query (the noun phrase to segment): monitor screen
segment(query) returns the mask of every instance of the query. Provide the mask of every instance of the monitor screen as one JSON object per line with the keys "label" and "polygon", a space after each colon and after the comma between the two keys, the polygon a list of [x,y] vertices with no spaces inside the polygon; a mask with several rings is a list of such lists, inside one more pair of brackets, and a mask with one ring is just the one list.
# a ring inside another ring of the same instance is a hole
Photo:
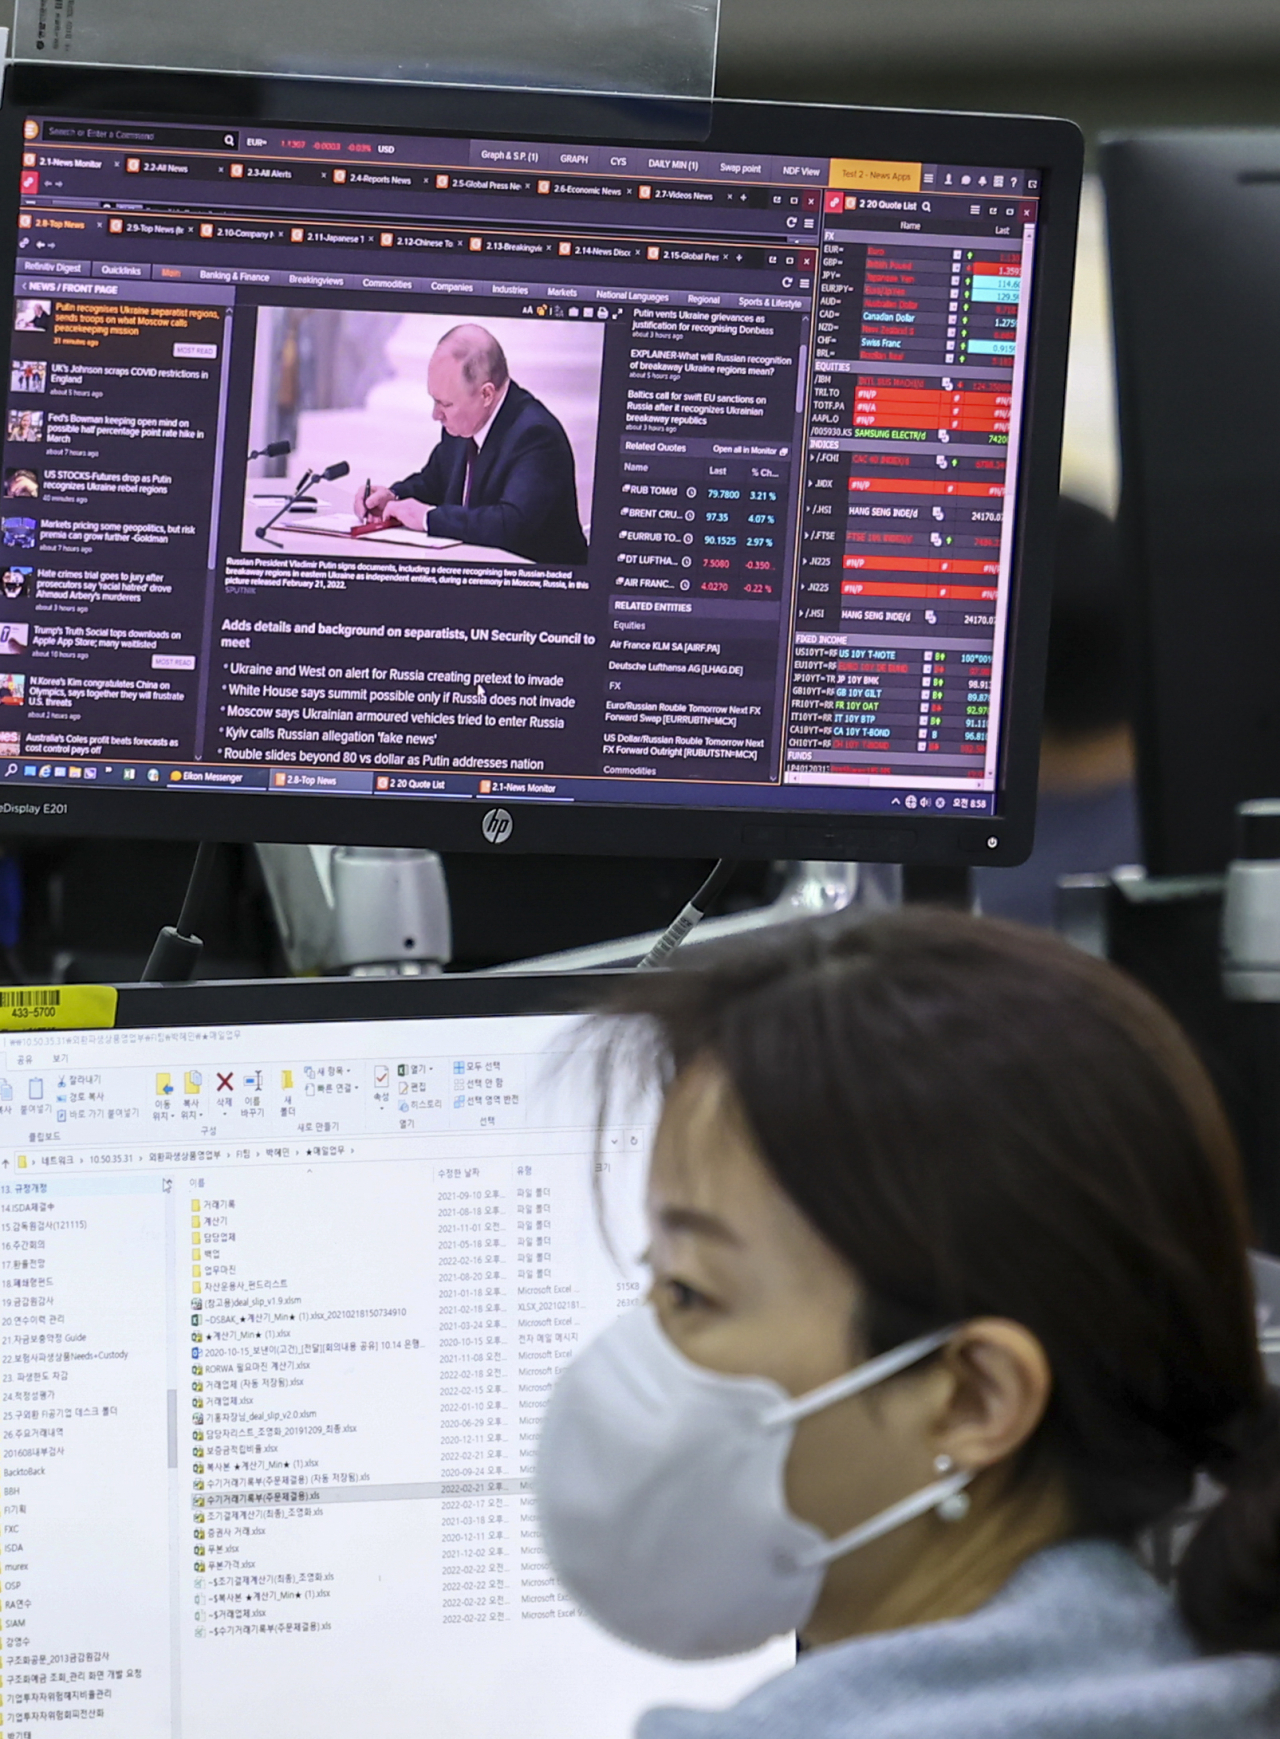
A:
{"label": "monitor screen", "polygon": [[733,1662],[678,1666],[618,1645],[588,1622],[558,1587],[542,1554],[529,1484],[541,1413],[557,1372],[583,1342],[641,1294],[637,1197],[647,1151],[649,1108],[622,1104],[597,1143],[589,1048],[574,1062],[577,1016],[555,1015],[185,1024],[180,1000],[160,1028],[6,1036],[0,1061],[0,1204],[5,1608],[1,1650],[6,1735],[44,1734],[48,1720],[91,1719],[104,1737],[210,1739],[249,1732],[286,1738],[627,1739],[642,1709],[661,1701],[720,1707],[795,1659],[789,1641]]}
{"label": "monitor screen", "polygon": [[962,121],[946,157],[921,134],[915,159],[746,145],[684,148],[288,124],[200,124],[30,111],[1,169],[18,201],[3,488],[0,781],[36,803],[163,790],[199,810],[215,793],[250,800],[259,837],[275,837],[293,798],[323,796],[337,837],[435,824],[519,847],[525,817],[581,811],[653,818],[625,839],[653,850],[696,813],[751,856],[787,853],[789,825],[893,820],[904,857],[926,817],[966,820],[970,853],[999,853],[1007,800],[1007,686],[1046,174],[1013,121],[999,157],[965,157]]}

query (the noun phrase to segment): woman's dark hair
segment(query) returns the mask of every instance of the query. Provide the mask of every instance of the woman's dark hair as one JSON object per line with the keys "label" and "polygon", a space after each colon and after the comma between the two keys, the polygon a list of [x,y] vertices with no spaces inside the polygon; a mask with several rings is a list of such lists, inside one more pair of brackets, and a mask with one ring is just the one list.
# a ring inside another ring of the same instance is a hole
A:
{"label": "woman's dark hair", "polygon": [[1280,1650],[1280,1414],[1258,1351],[1241,1178],[1232,1136],[1207,1075],[1171,1017],[1124,974],[1044,934],[1002,923],[917,908],[860,922],[825,920],[788,925],[749,943],[704,948],[672,970],[635,975],[614,1001],[613,1013],[648,1018],[618,1031],[651,1034],[665,1083],[701,1059],[723,1070],[773,1178],[858,1276],[867,1296],[866,1334],[873,1354],[947,1323],[988,1314],[1014,1319],[1038,1336],[1051,1363],[1054,1390],[1027,1459],[1054,1466],[1066,1483],[1080,1532],[1130,1541],[1186,1501],[1199,1470],[1209,1471],[1227,1490],[1202,1523],[1178,1571],[1182,1615],[1204,1648]]}

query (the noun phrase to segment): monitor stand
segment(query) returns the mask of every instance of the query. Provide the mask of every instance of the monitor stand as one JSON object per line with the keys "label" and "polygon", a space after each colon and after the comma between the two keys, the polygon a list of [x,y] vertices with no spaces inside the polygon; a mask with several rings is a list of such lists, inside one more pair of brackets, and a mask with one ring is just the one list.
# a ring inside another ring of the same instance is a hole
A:
{"label": "monitor stand", "polygon": [[294,975],[414,976],[441,972],[452,956],[452,936],[448,891],[441,857],[431,850],[411,848],[260,844],[256,848],[289,969]]}
{"label": "monitor stand", "polygon": [[[767,905],[703,921],[681,946],[686,950],[800,919],[857,910],[867,915],[902,904],[903,869],[897,864],[812,861],[785,862],[783,884],[774,900]],[[652,931],[522,960],[489,969],[492,974],[602,970],[624,970],[639,965],[663,933]]]}
{"label": "monitor stand", "polygon": [[[288,968],[293,976],[421,976],[442,972],[452,956],[451,915],[443,862],[437,853],[417,848],[258,844],[256,849]],[[909,870],[894,864],[795,860],[784,864],[782,886],[770,904],[706,920],[684,943],[690,947],[805,918],[856,910],[868,915],[914,900],[968,908],[967,872],[944,869]],[[642,962],[663,932],[653,931],[512,961],[488,972],[566,972],[631,968]],[[201,944],[184,920],[162,931],[144,977],[173,982],[194,976]],[[210,846],[202,846],[198,860],[206,879]],[[189,891],[183,918],[194,905]]]}

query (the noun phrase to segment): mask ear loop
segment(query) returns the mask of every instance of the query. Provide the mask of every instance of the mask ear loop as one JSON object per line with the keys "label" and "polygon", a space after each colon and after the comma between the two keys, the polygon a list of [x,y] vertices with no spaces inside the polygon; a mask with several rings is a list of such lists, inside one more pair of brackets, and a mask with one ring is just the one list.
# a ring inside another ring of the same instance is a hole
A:
{"label": "mask ear loop", "polygon": [[816,1548],[798,1561],[798,1568],[807,1569],[822,1566],[875,1540],[933,1509],[938,1511],[944,1520],[959,1520],[968,1508],[967,1500],[959,1510],[959,1502],[974,1477],[972,1472],[958,1471],[932,1483],[882,1511],[843,1535]]}
{"label": "mask ear loop", "polygon": [[838,1402],[886,1380],[942,1348],[961,1325],[954,1324],[946,1328],[917,1338],[859,1365],[851,1371],[804,1395],[780,1404],[762,1416],[761,1423],[766,1430],[795,1423]]}
{"label": "mask ear loop", "polygon": [[[797,1561],[798,1568],[817,1568],[883,1536],[933,1509],[947,1522],[960,1521],[968,1512],[969,1504],[966,1491],[975,1475],[968,1471],[952,1471],[950,1457],[938,1456],[934,1467],[941,1477],[834,1540],[827,1541]],[[766,1429],[793,1425],[800,1420],[891,1378],[942,1348],[961,1325],[957,1324],[918,1338],[889,1351],[797,1399],[784,1403],[764,1414],[761,1423]]]}

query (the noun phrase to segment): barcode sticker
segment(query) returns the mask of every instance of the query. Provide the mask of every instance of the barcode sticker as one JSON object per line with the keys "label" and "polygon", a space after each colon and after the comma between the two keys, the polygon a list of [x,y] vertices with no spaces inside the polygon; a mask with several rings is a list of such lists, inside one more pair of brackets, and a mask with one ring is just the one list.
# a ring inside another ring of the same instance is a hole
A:
{"label": "barcode sticker", "polygon": [[112,1028],[115,1023],[118,993],[114,987],[97,985],[68,985],[0,989],[0,1031],[63,1030]]}

